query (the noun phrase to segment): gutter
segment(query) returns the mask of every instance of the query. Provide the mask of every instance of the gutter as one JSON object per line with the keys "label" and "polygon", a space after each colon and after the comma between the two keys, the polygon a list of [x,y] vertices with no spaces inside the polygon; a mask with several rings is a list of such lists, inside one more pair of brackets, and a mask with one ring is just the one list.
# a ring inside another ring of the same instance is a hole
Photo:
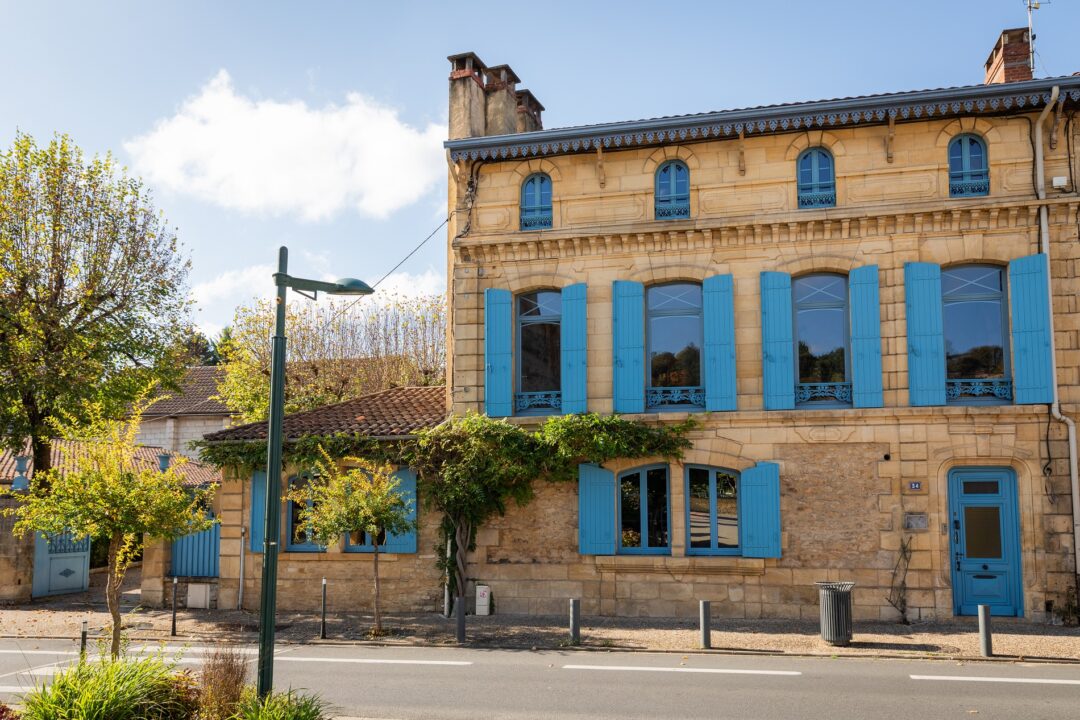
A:
{"label": "gutter", "polygon": [[[1053,293],[1050,270],[1050,243],[1047,206],[1041,203],[1038,209],[1039,219],[1040,251],[1046,255],[1048,266],[1049,331],[1052,362],[1052,402],[1050,408],[1052,418],[1066,425],[1068,434],[1068,452],[1073,528],[1074,571],[1077,583],[1080,583],[1080,474],[1078,470],[1076,425],[1073,419],[1061,413],[1059,395],[1053,305]],[[1034,126],[1034,142],[1037,198],[1041,201],[1046,200],[1043,146],[1043,125],[1059,96],[1060,88],[1056,85],[1052,88],[1050,99],[1041,112]]]}

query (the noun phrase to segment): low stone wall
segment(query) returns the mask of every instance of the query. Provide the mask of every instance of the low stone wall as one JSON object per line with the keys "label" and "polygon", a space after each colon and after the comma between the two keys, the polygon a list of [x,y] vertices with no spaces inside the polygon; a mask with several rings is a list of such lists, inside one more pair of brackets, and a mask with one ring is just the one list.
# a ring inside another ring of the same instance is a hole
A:
{"label": "low stone wall", "polygon": [[13,604],[30,602],[32,594],[34,556],[34,539],[32,535],[17,538],[12,532],[15,518],[1,514],[6,510],[15,508],[20,501],[14,497],[0,497],[0,604]]}

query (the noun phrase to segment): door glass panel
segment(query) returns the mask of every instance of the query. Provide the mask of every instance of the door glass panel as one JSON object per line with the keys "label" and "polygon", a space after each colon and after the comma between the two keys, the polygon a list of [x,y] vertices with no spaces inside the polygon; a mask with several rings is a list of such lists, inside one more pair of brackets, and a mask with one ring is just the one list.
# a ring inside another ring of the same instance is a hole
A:
{"label": "door glass panel", "polygon": [[697,549],[710,549],[710,539],[711,533],[709,517],[710,509],[709,486],[709,471],[701,468],[690,468],[689,473],[689,505],[690,547]]}
{"label": "door glass panel", "polygon": [[970,558],[987,559],[998,559],[1002,557],[1002,543],[1000,521],[1000,508],[996,506],[966,506],[964,510],[965,540],[966,557]]}
{"label": "door glass panel", "polygon": [[642,547],[640,504],[640,475],[636,473],[624,477],[621,481],[621,541],[622,547],[633,548]]}
{"label": "door glass panel", "polygon": [[668,547],[668,509],[667,486],[667,469],[658,468],[649,470],[646,477],[648,537],[648,546],[654,548]]}
{"label": "door glass panel", "polygon": [[963,481],[963,492],[966,494],[998,494],[999,490],[999,485],[997,481]]}
{"label": "door glass panel", "polygon": [[737,502],[737,484],[734,476],[721,472],[716,472],[716,497],[717,545],[721,548],[734,548],[739,546],[739,540]]}

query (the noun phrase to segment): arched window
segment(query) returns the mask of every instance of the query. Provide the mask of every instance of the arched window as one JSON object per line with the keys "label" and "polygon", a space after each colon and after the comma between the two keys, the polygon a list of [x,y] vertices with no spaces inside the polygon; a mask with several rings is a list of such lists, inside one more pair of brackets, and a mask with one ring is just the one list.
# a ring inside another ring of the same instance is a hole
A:
{"label": "arched window", "polygon": [[619,475],[619,506],[620,552],[632,554],[670,554],[669,498],[668,470],[666,466],[654,466],[625,472]]}
{"label": "arched window", "polygon": [[968,265],[941,269],[944,338],[946,359],[946,397],[949,402],[1004,402],[1013,399],[1010,375],[1004,268],[985,265]]}
{"label": "arched window", "polygon": [[951,141],[948,148],[949,162],[949,189],[951,197],[967,197],[988,195],[989,189],[988,158],[985,144],[981,137],[970,134],[964,134],[956,137]]}
{"label": "arched window", "polygon": [[686,466],[687,492],[687,554],[739,554],[739,500],[738,496],[739,474],[729,469],[695,466]]}
{"label": "arched window", "polygon": [[811,208],[834,207],[836,203],[835,181],[833,157],[829,151],[820,147],[805,149],[797,159],[798,208]]}
{"label": "arched window", "polygon": [[694,283],[675,283],[650,287],[646,292],[646,324],[648,371],[647,406],[652,407],[704,407],[705,400],[701,368],[701,350],[703,346],[703,298],[701,285]]}
{"label": "arched window", "polygon": [[796,362],[796,403],[850,403],[852,399],[849,372],[849,333],[847,277],[836,274],[813,274],[792,279],[794,334]]}
{"label": "arched window", "polygon": [[661,220],[685,218],[690,218],[689,185],[689,170],[684,162],[677,160],[671,160],[660,165],[655,176],[655,220]]}
{"label": "arched window", "polygon": [[520,213],[520,227],[522,231],[552,228],[552,186],[550,177],[543,173],[537,173],[529,176],[522,185],[521,190]]}
{"label": "arched window", "polygon": [[515,396],[515,413],[559,411],[561,407],[561,332],[562,298],[561,292],[556,290],[544,290],[519,295],[517,299],[518,379],[518,390]]}

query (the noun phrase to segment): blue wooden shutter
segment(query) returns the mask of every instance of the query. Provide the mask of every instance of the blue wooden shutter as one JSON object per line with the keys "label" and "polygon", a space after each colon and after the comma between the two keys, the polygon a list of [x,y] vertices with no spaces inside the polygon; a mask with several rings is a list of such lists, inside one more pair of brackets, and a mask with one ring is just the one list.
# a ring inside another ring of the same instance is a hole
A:
{"label": "blue wooden shutter", "polygon": [[908,352],[909,404],[913,406],[945,405],[946,400],[946,372],[943,327],[943,315],[940,268],[937,264],[909,262],[904,265]]}
{"label": "blue wooden shutter", "polygon": [[883,395],[880,325],[880,311],[878,269],[876,264],[853,269],[849,277],[849,293],[853,403],[854,407],[883,407]]}
{"label": "blue wooden shutter", "polygon": [[[395,472],[394,476],[399,482],[397,490],[402,497],[411,507],[409,519],[415,523],[417,515],[416,474],[410,469],[404,468]],[[417,529],[401,535],[388,535],[381,550],[388,553],[415,553],[417,549]]]}
{"label": "blue wooden shutter", "polygon": [[704,329],[704,379],[706,398],[706,409],[710,411],[731,411],[737,409],[735,334],[734,330],[733,281],[731,275],[718,275],[706,278],[703,283]]}
{"label": "blue wooden shutter", "polygon": [[485,291],[485,412],[492,417],[504,417],[512,415],[513,389],[512,366],[512,294],[507,290],[490,288]]}
{"label": "blue wooden shutter", "polygon": [[265,515],[266,489],[266,475],[264,471],[254,471],[252,476],[251,491],[250,530],[250,551],[259,553],[263,551]]}
{"label": "blue wooden shutter", "polygon": [[564,287],[562,291],[561,350],[561,401],[563,414],[587,412],[587,286],[583,283]]}
{"label": "blue wooden shutter", "polygon": [[762,272],[760,280],[761,284],[763,379],[764,408],[770,410],[793,409],[794,405],[795,370],[794,366],[791,280],[789,274],[778,272]]}
{"label": "blue wooden shutter", "polygon": [[615,555],[615,527],[616,487],[614,473],[594,464],[580,464],[579,472],[579,553],[590,555]]}
{"label": "blue wooden shutter", "polygon": [[1046,255],[1041,253],[1013,260],[1009,265],[1009,291],[1012,327],[1014,400],[1018,404],[1053,403],[1053,359],[1051,350],[1048,260]]}
{"label": "blue wooden shutter", "polygon": [[613,286],[613,345],[614,349],[613,372],[614,409],[616,413],[642,413],[644,409],[644,288],[641,283],[628,281],[614,281]]}
{"label": "blue wooden shutter", "polygon": [[781,533],[779,467],[776,463],[762,462],[742,472],[739,485],[741,526],[741,549],[743,556],[750,557],[777,558],[781,557]]}

